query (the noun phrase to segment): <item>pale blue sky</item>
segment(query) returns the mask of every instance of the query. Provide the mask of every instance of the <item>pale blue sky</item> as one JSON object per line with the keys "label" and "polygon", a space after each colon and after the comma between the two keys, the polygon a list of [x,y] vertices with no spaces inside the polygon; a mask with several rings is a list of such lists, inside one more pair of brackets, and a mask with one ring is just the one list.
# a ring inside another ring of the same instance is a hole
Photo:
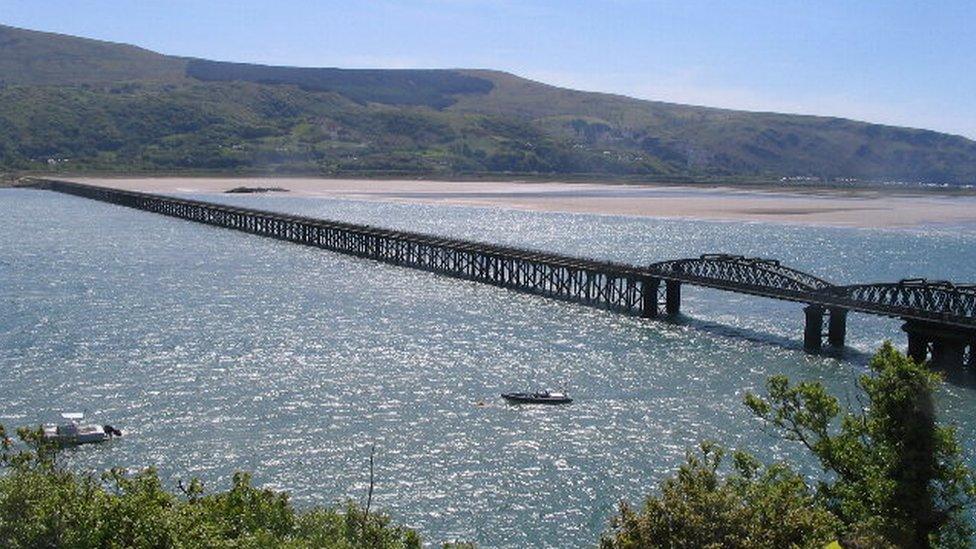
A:
{"label": "pale blue sky", "polygon": [[165,53],[225,60],[311,66],[422,68],[457,67],[496,68],[550,83],[588,90],[614,92],[642,98],[735,108],[821,114],[939,130],[976,137],[976,0],[851,0],[719,2],[661,0],[547,1],[524,0],[306,1],[236,0],[232,1],[0,0],[0,23],[135,44]]}

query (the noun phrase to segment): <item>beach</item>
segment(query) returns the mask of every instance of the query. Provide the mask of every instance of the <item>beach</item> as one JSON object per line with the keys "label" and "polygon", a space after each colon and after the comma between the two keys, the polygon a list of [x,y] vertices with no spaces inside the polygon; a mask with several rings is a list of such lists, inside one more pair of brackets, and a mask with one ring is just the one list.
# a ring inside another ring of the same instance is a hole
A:
{"label": "beach", "polygon": [[725,221],[743,221],[876,228],[976,224],[976,197],[907,190],[871,190],[743,188],[726,186],[700,187],[647,184],[613,184],[587,183],[332,179],[316,178],[261,178],[154,177],[150,178],[69,178],[77,182],[152,193],[221,193],[236,187],[277,187],[287,190],[287,195],[374,201],[478,206],[537,211]]}

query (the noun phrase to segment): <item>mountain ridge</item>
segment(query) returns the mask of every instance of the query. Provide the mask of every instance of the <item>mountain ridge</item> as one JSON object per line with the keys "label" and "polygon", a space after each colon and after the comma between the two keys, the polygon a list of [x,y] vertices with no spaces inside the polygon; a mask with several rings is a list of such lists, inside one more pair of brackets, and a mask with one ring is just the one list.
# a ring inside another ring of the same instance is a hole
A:
{"label": "mountain ridge", "polygon": [[134,46],[0,25],[0,167],[12,170],[242,170],[256,167],[282,173],[400,172],[410,174],[490,173],[581,174],[657,178],[740,178],[899,181],[959,184],[976,183],[976,141],[950,134],[824,116],[745,111],[631,98],[623,95],[571,90],[489,69],[357,69],[272,66],[170,56]]}

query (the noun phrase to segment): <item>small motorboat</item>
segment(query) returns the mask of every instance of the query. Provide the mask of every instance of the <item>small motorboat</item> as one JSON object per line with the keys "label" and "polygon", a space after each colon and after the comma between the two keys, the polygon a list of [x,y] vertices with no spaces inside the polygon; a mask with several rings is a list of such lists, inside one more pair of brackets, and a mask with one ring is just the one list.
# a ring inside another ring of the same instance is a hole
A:
{"label": "small motorboat", "polygon": [[564,404],[571,403],[572,399],[567,394],[559,392],[541,391],[542,392],[526,393],[517,392],[511,393],[503,393],[501,396],[508,401],[515,403],[538,404]]}
{"label": "small motorboat", "polygon": [[101,426],[81,423],[84,417],[84,413],[62,413],[61,417],[66,421],[60,424],[48,424],[43,426],[43,439],[56,443],[62,446],[74,446],[84,444],[103,442],[117,436],[122,436],[122,432],[110,425]]}

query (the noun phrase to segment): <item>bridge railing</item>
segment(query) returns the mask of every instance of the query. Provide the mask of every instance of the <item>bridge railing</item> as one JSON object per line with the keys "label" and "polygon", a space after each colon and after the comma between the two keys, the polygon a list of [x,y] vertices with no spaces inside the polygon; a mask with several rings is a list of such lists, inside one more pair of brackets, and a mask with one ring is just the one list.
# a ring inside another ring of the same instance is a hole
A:
{"label": "bridge railing", "polygon": [[648,270],[663,278],[720,289],[742,292],[790,300],[802,301],[810,294],[831,286],[828,282],[807,273],[781,265],[777,260],[725,254],[704,254],[699,257],[666,261],[649,265]]}
{"label": "bridge railing", "polygon": [[313,246],[348,254],[474,280],[530,293],[534,293],[639,315],[644,308],[645,272],[629,265],[437,236],[237,207],[194,200],[93,186],[55,180],[42,180],[36,186],[183,219]]}
{"label": "bridge railing", "polygon": [[[608,307],[635,312],[657,305],[658,296],[645,291],[645,285],[660,279],[718,289],[877,314],[976,327],[976,286],[913,279],[890,283],[837,286],[815,276],[783,265],[777,260],[722,254],[710,254],[656,263],[644,267],[488,243],[249,209],[182,198],[39,178],[35,186],[186,219],[401,264],[445,272],[462,271],[463,276],[512,287],[534,285],[540,268],[545,270],[541,284],[564,298],[588,302],[606,301]],[[415,252],[421,246],[427,255],[403,255]],[[479,267],[472,267],[475,254]]]}
{"label": "bridge railing", "polygon": [[825,289],[821,294],[835,299],[839,305],[844,305],[857,310],[869,310],[878,314],[964,326],[976,327],[976,285],[966,284],[956,284],[946,281],[932,281],[924,279],[906,279],[893,283],[880,283],[836,286]]}

